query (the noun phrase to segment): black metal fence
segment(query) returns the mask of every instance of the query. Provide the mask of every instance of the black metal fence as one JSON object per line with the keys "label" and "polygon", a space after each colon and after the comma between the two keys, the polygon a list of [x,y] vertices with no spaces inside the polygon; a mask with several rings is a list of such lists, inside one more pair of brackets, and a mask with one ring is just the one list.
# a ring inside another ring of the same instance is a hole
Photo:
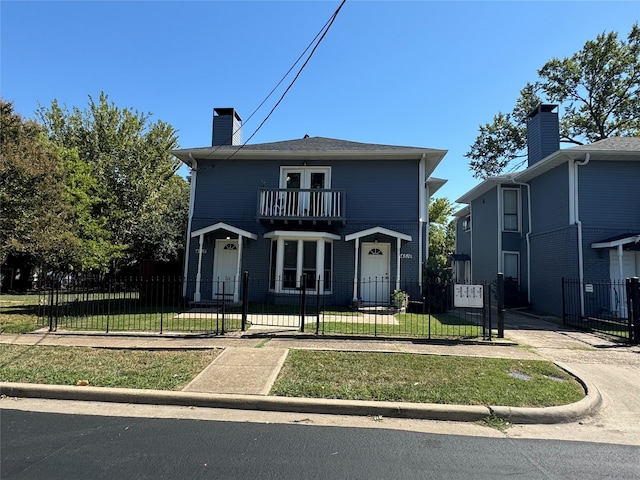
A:
{"label": "black metal fence", "polygon": [[51,331],[67,330],[71,331],[124,332],[138,331],[163,333],[167,331],[214,334],[221,334],[228,330],[237,329],[240,324],[224,317],[224,302],[221,309],[205,311],[191,308],[182,296],[183,280],[178,277],[155,277],[151,278],[129,277],[96,277],[82,276],[53,281],[40,290],[39,315],[43,327],[47,327]]}
{"label": "black metal fence", "polygon": [[640,342],[640,322],[638,318],[640,311],[639,291],[637,278],[617,281],[590,282],[563,278],[562,282],[563,314],[563,322],[568,325],[617,337],[636,343]]}
{"label": "black metal fence", "polygon": [[[463,338],[490,338],[496,321],[492,314],[490,286],[486,286],[486,304],[481,308],[455,307],[453,301],[453,284],[444,283],[421,285],[410,278],[397,283],[375,278],[366,280],[334,279],[328,284],[305,275],[297,280],[252,276],[245,272],[242,277],[198,282],[177,277],[128,278],[114,277],[76,277],[54,282],[40,290],[40,324],[52,331],[65,331],[187,333],[214,335],[259,328],[294,330],[321,335],[348,335],[458,339]],[[182,297],[185,287],[190,297]]]}

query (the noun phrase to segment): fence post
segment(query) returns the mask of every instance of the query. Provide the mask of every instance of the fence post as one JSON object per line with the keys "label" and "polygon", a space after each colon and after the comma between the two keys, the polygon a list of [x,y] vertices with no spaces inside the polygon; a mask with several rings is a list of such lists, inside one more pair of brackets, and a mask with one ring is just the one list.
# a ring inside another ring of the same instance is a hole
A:
{"label": "fence post", "polygon": [[220,334],[224,335],[225,331],[225,325],[226,303],[226,280],[222,280],[222,323],[220,331]]}
{"label": "fence post", "polygon": [[[54,306],[54,296],[55,280],[52,280],[51,287],[50,296],[49,307],[49,311],[48,315],[49,319],[49,332],[53,332],[54,330],[53,318],[54,314],[53,308]],[[57,318],[56,321],[57,323]]]}
{"label": "fence post", "polygon": [[241,331],[245,331],[247,322],[248,310],[248,291],[249,275],[248,271],[243,271],[243,282],[242,287],[243,291],[242,298],[242,308],[241,327]]}
{"label": "fence post", "polygon": [[505,307],[504,302],[504,273],[497,273],[497,303],[498,325],[498,338],[504,338],[504,311]]}
{"label": "fence post", "polygon": [[106,333],[109,333],[109,326],[111,310],[111,306],[112,286],[112,279],[113,278],[109,277],[108,282],[108,289],[107,304],[107,308],[106,329]]}
{"label": "fence post", "polygon": [[640,344],[640,286],[638,277],[635,277],[626,279],[627,301],[630,339],[631,343]]}
{"label": "fence post", "polygon": [[317,336],[319,332],[320,318],[320,301],[321,295],[320,297],[321,281],[319,277],[317,281],[316,296],[316,329],[315,333]]}
{"label": "fence post", "polygon": [[303,273],[301,280],[301,292],[300,315],[300,329],[304,334],[305,324],[306,299],[306,288],[307,274]]}

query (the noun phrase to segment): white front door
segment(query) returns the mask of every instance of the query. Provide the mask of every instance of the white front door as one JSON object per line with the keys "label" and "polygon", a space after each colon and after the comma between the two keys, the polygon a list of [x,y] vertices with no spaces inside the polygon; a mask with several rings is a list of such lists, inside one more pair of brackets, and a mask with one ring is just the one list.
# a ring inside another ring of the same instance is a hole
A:
{"label": "white front door", "polygon": [[626,279],[640,275],[640,252],[630,251],[622,251],[622,272],[620,272],[620,261],[617,249],[610,249],[610,275],[612,283],[611,290],[611,309],[612,313],[616,313],[621,317],[627,317],[626,290]]}
{"label": "white front door", "polygon": [[238,265],[238,241],[235,239],[217,239],[215,246],[213,277],[213,297],[214,299],[223,294],[223,288],[225,296],[231,295],[236,296],[238,279],[236,278]]}
{"label": "white front door", "polygon": [[390,268],[390,243],[375,243],[363,242],[361,246],[361,265],[360,288],[360,295],[364,305],[385,305],[389,304],[390,298],[389,274]]}

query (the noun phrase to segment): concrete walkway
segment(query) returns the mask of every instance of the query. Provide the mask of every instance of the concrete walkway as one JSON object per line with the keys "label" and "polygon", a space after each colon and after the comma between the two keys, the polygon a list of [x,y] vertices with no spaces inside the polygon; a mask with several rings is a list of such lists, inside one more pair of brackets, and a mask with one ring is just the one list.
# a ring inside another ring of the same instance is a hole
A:
{"label": "concrete walkway", "polygon": [[289,349],[271,348],[232,347],[226,349],[206,368],[191,382],[182,390],[186,392],[221,393],[230,394],[245,394],[268,395],[287,356]]}
{"label": "concrete walkway", "polygon": [[[578,331],[524,315],[509,313],[506,320],[505,336],[512,341],[484,343],[460,343],[428,342],[417,340],[327,338],[301,334],[277,327],[270,333],[266,327],[251,329],[243,335],[222,337],[101,335],[32,333],[19,335],[0,334],[0,344],[89,346],[100,348],[165,349],[223,349],[222,353],[181,392],[0,383],[0,393],[8,396],[71,399],[264,410],[433,419],[440,420],[474,421],[492,414],[498,415],[514,423],[542,423],[569,422],[587,418],[623,432],[640,442],[640,348],[608,341],[598,336]],[[352,351],[399,352],[420,354],[551,360],[577,376],[586,387],[587,395],[582,401],[567,406],[531,409],[494,406],[466,406],[423,404],[411,404],[400,402],[369,402],[273,397],[268,394],[291,348]]]}

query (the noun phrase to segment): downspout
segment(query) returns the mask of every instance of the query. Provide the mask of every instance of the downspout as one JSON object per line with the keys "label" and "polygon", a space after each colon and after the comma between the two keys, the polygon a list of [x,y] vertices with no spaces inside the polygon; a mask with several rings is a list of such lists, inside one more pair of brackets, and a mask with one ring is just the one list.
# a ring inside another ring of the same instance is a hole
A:
{"label": "downspout", "polygon": [[[419,267],[418,278],[419,290],[422,291],[423,275],[424,266],[423,264],[428,258],[428,225],[429,223],[428,204],[430,196],[429,193],[429,187],[426,181],[425,175],[426,167],[426,154],[423,152],[419,165],[419,242],[418,263]],[[427,225],[425,255],[423,258],[423,241],[424,243],[423,231],[425,220]]]}
{"label": "downspout", "polygon": [[584,166],[588,164],[590,160],[590,153],[585,153],[585,161],[574,161],[574,167],[575,171],[574,176],[574,215],[575,223],[577,226],[578,248],[578,260],[580,288],[581,316],[584,316],[584,289],[582,285],[584,281],[584,265],[583,256],[582,233],[582,225],[579,214],[579,192],[578,169],[579,166]]}
{"label": "downspout", "polygon": [[188,155],[192,162],[191,168],[190,193],[188,220],[186,243],[183,276],[183,297],[186,297],[187,291],[188,272],[191,237],[192,222],[194,210],[196,184],[197,166],[197,161],[190,152]]}
{"label": "downspout", "polygon": [[532,212],[531,203],[530,188],[529,184],[521,182],[517,182],[513,177],[511,180],[513,184],[527,187],[527,199],[528,221],[528,226],[526,236],[525,234],[527,249],[527,293],[528,303],[531,304],[531,280],[530,243],[530,236],[532,229]]}

